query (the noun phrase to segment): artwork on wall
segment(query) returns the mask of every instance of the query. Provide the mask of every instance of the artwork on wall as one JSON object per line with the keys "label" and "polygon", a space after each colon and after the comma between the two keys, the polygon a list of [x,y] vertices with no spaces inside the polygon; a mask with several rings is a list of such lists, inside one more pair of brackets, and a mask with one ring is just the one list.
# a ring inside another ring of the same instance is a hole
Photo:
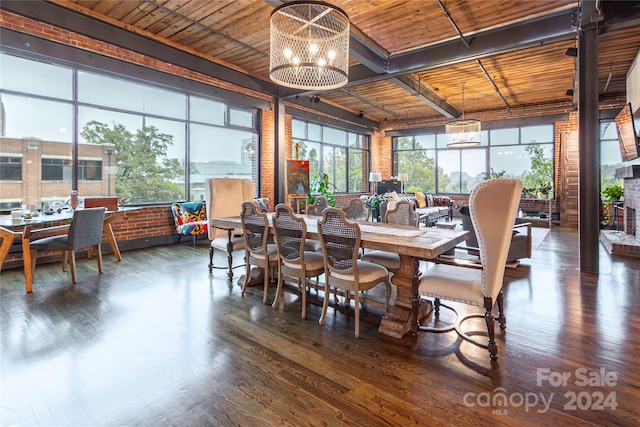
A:
{"label": "artwork on wall", "polygon": [[287,194],[309,194],[309,160],[287,160]]}

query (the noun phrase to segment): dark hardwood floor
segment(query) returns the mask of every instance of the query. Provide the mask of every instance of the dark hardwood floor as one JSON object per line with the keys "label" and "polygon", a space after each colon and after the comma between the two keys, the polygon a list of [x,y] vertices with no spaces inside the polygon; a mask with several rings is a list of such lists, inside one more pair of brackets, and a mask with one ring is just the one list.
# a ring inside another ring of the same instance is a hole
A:
{"label": "dark hardwood floor", "polygon": [[[640,262],[636,259],[612,258],[601,249],[600,277],[579,274],[577,233],[573,230],[554,228],[529,260],[506,272],[506,334],[499,333],[499,361],[491,363],[487,351],[461,341],[453,334],[423,334],[396,340],[376,332],[382,309],[371,306],[364,308],[359,339],[354,338],[353,312],[340,306],[330,308],[325,326],[318,325],[321,308],[317,303],[308,307],[306,321],[300,318],[300,299],[290,288],[277,311],[262,303],[262,287],[253,287],[242,299],[239,285],[227,282],[224,269],[209,275],[206,240],[194,249],[191,243],[124,252],[119,264],[110,253],[104,257],[104,274],[99,276],[94,260],[78,259],[78,285],[71,285],[69,273],[62,273],[59,263],[37,266],[33,294],[26,294],[21,269],[4,270],[0,276],[1,340],[1,426],[208,426],[353,425],[364,426],[453,425],[457,426],[558,425],[634,426],[640,423],[640,337]],[[274,285],[267,301],[273,302]]]}

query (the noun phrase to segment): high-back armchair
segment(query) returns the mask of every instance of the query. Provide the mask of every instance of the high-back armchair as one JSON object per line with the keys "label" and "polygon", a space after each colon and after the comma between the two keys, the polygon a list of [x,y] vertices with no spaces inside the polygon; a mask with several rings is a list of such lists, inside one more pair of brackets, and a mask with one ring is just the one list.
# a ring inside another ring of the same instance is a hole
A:
{"label": "high-back armchair", "polygon": [[208,236],[211,243],[209,251],[209,272],[211,273],[213,268],[227,268],[214,266],[213,257],[215,249],[226,251],[228,261],[228,279],[233,280],[233,269],[243,265],[233,266],[232,252],[245,249],[242,228],[228,229],[222,229],[211,226],[211,218],[236,217],[240,216],[243,201],[252,201],[255,197],[255,187],[253,182],[247,179],[225,178],[211,178],[205,180],[205,195],[208,225]]}

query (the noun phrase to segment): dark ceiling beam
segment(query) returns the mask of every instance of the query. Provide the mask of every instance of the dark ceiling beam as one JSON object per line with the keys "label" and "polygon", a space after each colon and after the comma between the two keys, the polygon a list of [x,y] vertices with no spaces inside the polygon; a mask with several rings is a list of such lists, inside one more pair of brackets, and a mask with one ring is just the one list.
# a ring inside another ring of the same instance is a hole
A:
{"label": "dark ceiling beam", "polygon": [[456,108],[447,102],[430,89],[412,77],[407,75],[390,78],[390,81],[394,83],[419,99],[430,107],[448,118],[458,118],[462,113]]}
{"label": "dark ceiling beam", "polygon": [[273,83],[260,79],[192,54],[177,48],[110,24],[52,3],[41,1],[23,1],[1,0],[0,8],[42,22],[46,23],[130,50],[176,65],[211,76],[219,78],[227,82],[255,91],[272,95],[277,93],[277,86]]}
{"label": "dark ceiling beam", "polygon": [[317,111],[343,120],[349,122],[356,123],[360,126],[372,129],[380,129],[380,123],[376,121],[368,119],[364,117],[361,118],[355,113],[347,111],[324,102],[318,97],[300,97],[297,99],[288,100],[288,102],[307,108],[310,108]]}
{"label": "dark ceiling beam", "polygon": [[376,108],[389,114],[401,119],[406,119],[403,115],[380,105],[376,101],[375,103],[366,98],[361,96],[346,89],[341,88],[342,91],[354,97],[363,102]]}

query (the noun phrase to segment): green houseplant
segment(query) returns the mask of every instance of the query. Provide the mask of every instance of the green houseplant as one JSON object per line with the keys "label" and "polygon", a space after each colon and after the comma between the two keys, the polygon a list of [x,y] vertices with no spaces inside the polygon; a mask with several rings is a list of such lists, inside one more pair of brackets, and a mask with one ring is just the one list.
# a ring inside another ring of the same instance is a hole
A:
{"label": "green houseplant", "polygon": [[603,200],[614,203],[619,201],[623,196],[623,188],[620,184],[616,183],[606,188],[601,192]]}
{"label": "green houseplant", "polygon": [[326,197],[328,202],[330,206],[335,206],[336,202],[336,198],[332,196],[335,188],[335,185],[329,182],[328,176],[325,172],[324,174],[315,175],[310,185],[308,198],[307,203],[311,204],[315,202],[318,196],[322,196]]}

